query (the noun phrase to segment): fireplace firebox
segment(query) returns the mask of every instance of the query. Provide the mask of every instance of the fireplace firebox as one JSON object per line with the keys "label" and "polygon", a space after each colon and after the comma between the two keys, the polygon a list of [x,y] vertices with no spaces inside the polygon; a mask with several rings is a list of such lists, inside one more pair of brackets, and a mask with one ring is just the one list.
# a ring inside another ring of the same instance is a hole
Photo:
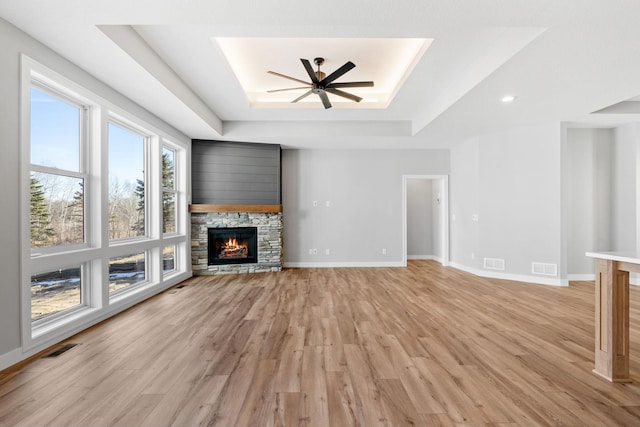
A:
{"label": "fireplace firebox", "polygon": [[258,263],[257,244],[257,227],[234,227],[232,228],[208,228],[208,265],[214,265],[235,264],[254,263]]}

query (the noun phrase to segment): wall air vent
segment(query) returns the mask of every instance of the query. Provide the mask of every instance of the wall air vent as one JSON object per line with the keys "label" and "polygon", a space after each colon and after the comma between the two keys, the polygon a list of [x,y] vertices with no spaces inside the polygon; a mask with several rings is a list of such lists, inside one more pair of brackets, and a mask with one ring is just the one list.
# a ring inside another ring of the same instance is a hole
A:
{"label": "wall air vent", "polygon": [[552,276],[557,276],[557,264],[545,263],[536,262],[532,262],[532,273],[534,274]]}
{"label": "wall air vent", "polygon": [[493,270],[501,270],[501,271],[505,270],[505,263],[504,259],[490,258],[484,258],[484,269]]}

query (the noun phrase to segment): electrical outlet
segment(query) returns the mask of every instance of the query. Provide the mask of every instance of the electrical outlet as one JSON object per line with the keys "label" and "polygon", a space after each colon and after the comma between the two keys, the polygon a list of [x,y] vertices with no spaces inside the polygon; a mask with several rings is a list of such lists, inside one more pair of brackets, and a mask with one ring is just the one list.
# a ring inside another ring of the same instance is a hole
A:
{"label": "electrical outlet", "polygon": [[326,207],[330,207],[331,205],[330,201],[326,201],[325,203]]}
{"label": "electrical outlet", "polygon": [[326,255],[330,255],[330,249],[326,249],[325,252]]}
{"label": "electrical outlet", "polygon": [[313,255],[313,249],[309,249],[309,255]]}
{"label": "electrical outlet", "polygon": [[387,250],[388,249],[384,248],[382,250],[382,255],[386,255],[387,254]]}

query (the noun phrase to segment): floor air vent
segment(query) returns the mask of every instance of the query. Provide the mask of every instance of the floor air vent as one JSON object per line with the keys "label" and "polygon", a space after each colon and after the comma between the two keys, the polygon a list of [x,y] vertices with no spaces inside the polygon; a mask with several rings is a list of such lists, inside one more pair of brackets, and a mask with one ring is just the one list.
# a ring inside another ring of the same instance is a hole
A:
{"label": "floor air vent", "polygon": [[69,350],[77,345],[76,343],[70,343],[64,345],[45,355],[43,358],[50,358],[57,357],[62,354]]}
{"label": "floor air vent", "polygon": [[181,285],[176,286],[167,292],[167,294],[173,294],[177,293],[177,290],[185,287],[188,285],[183,284],[179,284]]}

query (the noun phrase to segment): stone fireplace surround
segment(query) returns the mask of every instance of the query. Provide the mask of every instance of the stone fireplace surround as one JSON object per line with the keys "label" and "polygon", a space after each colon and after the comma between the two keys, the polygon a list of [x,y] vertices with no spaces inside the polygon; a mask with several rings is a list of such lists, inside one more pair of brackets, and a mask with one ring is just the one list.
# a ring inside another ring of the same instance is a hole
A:
{"label": "stone fireplace surround", "polygon": [[[191,246],[192,270],[194,275],[208,275],[230,273],[274,272],[282,270],[282,244],[283,240],[282,231],[282,210],[281,205],[212,205],[194,204],[190,206],[191,218]],[[213,228],[227,227],[258,227],[258,263],[244,264],[208,265],[208,228]]]}

